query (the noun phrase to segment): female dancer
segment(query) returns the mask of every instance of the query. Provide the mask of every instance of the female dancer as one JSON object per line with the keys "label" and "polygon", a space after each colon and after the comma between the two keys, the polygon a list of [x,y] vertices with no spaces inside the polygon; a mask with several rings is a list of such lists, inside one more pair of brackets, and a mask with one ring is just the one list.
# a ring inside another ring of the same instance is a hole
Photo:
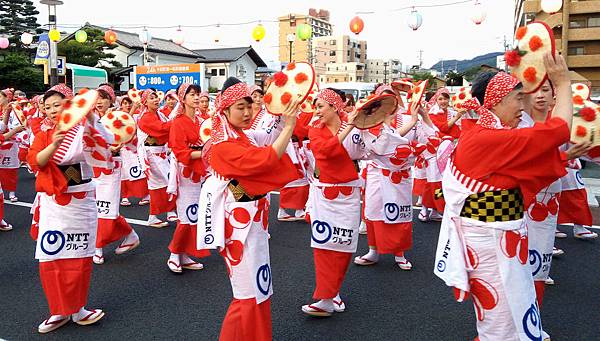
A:
{"label": "female dancer", "polygon": [[110,152],[104,146],[112,142],[112,135],[99,123],[91,110],[88,114],[86,122],[75,126],[67,132],[56,130],[56,117],[62,112],[64,100],[72,98],[72,91],[62,83],[45,92],[44,99],[45,112],[47,116],[42,123],[41,130],[35,137],[28,155],[28,162],[37,173],[36,180],[36,190],[39,194],[39,236],[36,247],[36,257],[39,261],[40,277],[49,307],[51,316],[42,322],[37,329],[41,334],[55,330],[71,320],[80,325],[94,324],[106,314],[100,309],[85,309],[87,301],[98,222],[94,189],[92,166],[100,166],[107,163],[93,157],[99,154],[105,159],[110,159]]}

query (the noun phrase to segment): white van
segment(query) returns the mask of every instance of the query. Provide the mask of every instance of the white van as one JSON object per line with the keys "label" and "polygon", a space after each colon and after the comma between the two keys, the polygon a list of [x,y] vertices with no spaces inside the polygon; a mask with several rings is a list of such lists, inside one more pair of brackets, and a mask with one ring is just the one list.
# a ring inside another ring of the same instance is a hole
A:
{"label": "white van", "polygon": [[320,89],[331,88],[337,89],[342,91],[348,94],[352,94],[355,100],[358,100],[366,97],[370,95],[375,88],[376,83],[349,82],[342,82],[338,83],[320,83]]}

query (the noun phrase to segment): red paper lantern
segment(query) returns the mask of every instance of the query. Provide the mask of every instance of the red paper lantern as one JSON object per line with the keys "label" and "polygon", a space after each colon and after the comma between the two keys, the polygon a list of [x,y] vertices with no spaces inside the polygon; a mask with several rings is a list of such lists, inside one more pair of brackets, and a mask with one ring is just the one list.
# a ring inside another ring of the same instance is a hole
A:
{"label": "red paper lantern", "polygon": [[107,30],[104,35],[104,38],[106,42],[110,45],[114,44],[117,40],[117,33],[111,30]]}
{"label": "red paper lantern", "polygon": [[364,29],[364,22],[359,16],[355,16],[350,22],[350,30],[357,35]]}

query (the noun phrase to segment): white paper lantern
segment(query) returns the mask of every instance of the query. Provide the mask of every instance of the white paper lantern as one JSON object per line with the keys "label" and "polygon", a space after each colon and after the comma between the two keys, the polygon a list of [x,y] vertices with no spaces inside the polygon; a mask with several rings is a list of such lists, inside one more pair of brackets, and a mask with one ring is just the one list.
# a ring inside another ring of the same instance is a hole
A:
{"label": "white paper lantern", "polygon": [[413,9],[410,14],[407,21],[408,26],[414,31],[416,31],[422,24],[422,16],[418,13],[416,9]]}
{"label": "white paper lantern", "polygon": [[139,35],[139,39],[142,44],[146,45],[151,41],[152,37],[148,30],[145,27],[144,29]]}
{"label": "white paper lantern", "polygon": [[561,8],[563,3],[563,0],[542,0],[541,3],[541,9],[545,12],[551,14],[557,13]]}
{"label": "white paper lantern", "polygon": [[182,45],[184,42],[184,36],[182,31],[181,28],[178,28],[175,33],[173,40],[174,43],[178,45]]}
{"label": "white paper lantern", "polygon": [[480,25],[485,19],[487,14],[480,1],[476,0],[474,6],[473,13],[471,17],[471,19],[476,25]]}
{"label": "white paper lantern", "polygon": [[21,41],[24,45],[28,45],[32,43],[33,41],[33,35],[27,32],[25,32],[21,35],[20,39]]}

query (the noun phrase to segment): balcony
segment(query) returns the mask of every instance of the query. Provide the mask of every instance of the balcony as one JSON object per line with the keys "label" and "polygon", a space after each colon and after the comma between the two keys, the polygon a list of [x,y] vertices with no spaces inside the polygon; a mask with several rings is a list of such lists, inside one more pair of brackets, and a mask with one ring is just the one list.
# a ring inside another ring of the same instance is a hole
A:
{"label": "balcony", "polygon": [[598,13],[600,8],[600,1],[591,1],[587,0],[589,1],[581,1],[571,2],[570,7],[570,14],[579,14],[594,13]]}
{"label": "balcony", "polygon": [[590,28],[573,28],[569,29],[568,37],[569,35],[569,41],[581,41],[600,40],[600,27],[592,27]]}
{"label": "balcony", "polygon": [[593,55],[572,55],[568,56],[568,64],[569,68],[581,68],[596,67],[600,67],[600,54],[595,54]]}

